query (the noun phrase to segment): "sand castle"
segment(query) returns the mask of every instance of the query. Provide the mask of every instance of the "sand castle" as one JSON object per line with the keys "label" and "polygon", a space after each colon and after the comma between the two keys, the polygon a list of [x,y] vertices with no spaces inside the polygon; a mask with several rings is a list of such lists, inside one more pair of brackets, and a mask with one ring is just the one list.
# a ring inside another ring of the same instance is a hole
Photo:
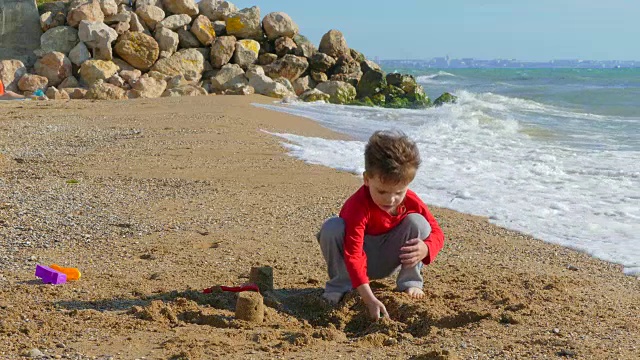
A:
{"label": "sand castle", "polygon": [[[12,33],[2,35],[15,40],[2,42],[12,47],[11,52],[3,47],[0,57],[0,78],[8,90],[30,95],[39,90],[44,91],[49,99],[89,99],[108,100],[216,94],[246,95],[256,93],[276,98],[298,98],[304,101],[323,100],[330,103],[394,107],[430,107],[431,102],[413,76],[395,73],[387,74],[375,63],[348,45],[344,35],[339,30],[330,30],[322,37],[318,48],[300,33],[296,22],[284,12],[272,12],[262,17],[259,6],[239,10],[231,1],[204,0],[196,4],[194,0],[75,0],[49,2],[39,6],[40,21],[29,21],[10,27]],[[20,3],[24,7],[30,4],[30,12],[22,11],[23,17],[35,20],[34,4],[27,1],[11,0],[7,4]],[[39,46],[21,44],[18,40],[26,30],[29,38],[40,37]],[[21,56],[13,56],[18,49]]]}

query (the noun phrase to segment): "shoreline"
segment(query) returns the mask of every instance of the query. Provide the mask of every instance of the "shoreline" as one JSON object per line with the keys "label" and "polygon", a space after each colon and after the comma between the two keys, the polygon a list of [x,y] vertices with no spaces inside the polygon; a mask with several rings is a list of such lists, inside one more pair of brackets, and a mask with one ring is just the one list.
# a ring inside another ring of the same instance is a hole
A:
{"label": "shoreline", "polygon": [[[445,232],[445,247],[435,262],[424,270],[428,299],[416,302],[392,291],[393,280],[377,283],[377,291],[392,313],[393,323],[380,325],[366,323],[357,298],[348,298],[336,309],[326,308],[317,298],[326,279],[322,258],[313,237],[317,229],[361,183],[355,175],[294,159],[282,145],[282,139],[259,130],[332,138],[345,138],[311,120],[253,106],[252,102],[271,103],[271,98],[213,96],[169,99],[112,102],[16,103],[0,106],[5,114],[0,120],[0,136],[6,141],[0,156],[0,194],[1,291],[0,355],[16,356],[32,347],[77,359],[110,354],[116,358],[167,358],[183,353],[194,359],[225,355],[229,358],[329,358],[366,355],[375,358],[425,356],[435,351],[446,358],[534,357],[573,353],[578,357],[632,359],[638,350],[633,342],[640,334],[640,281],[620,273],[619,266],[491,224],[484,218],[429,206]],[[243,282],[250,266],[273,265],[281,308],[271,308],[262,327],[234,322],[229,299],[222,296],[213,300],[196,296],[197,290],[218,284],[231,285]],[[32,266],[52,262],[82,268],[82,280],[56,287],[38,285],[33,279]],[[142,309],[143,318],[131,312],[136,305]],[[193,322],[184,314],[200,313]],[[162,314],[175,313],[175,320]]]}

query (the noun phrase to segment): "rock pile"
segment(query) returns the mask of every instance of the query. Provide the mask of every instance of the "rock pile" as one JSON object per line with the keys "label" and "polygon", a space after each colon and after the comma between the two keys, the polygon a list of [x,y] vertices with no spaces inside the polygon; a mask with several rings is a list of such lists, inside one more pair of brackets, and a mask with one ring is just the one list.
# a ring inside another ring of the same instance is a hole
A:
{"label": "rock pile", "polygon": [[385,74],[379,66],[354,49],[350,49],[342,33],[332,29],[323,36],[317,49],[306,37],[299,34],[299,26],[284,12],[272,12],[261,18],[260,7],[239,9],[229,1],[203,0],[196,4],[194,0],[73,0],[46,3],[40,6],[41,46],[35,53],[38,58],[33,68],[28,69],[18,60],[0,61],[0,76],[7,89],[28,95],[41,88],[51,99],[94,99],[103,100],[204,95],[212,93],[242,95],[257,93],[276,98],[298,97],[305,101],[322,100],[338,104],[354,104],[396,107],[430,106],[430,100],[413,76],[395,73]]}

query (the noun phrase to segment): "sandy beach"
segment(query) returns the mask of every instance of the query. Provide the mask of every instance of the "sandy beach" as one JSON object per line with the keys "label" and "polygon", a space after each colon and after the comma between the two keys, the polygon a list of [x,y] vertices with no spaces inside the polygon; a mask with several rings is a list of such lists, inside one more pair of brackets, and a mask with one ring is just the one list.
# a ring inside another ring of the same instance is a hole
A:
{"label": "sandy beach", "polygon": [[[446,235],[445,245],[436,262],[424,269],[426,299],[414,300],[393,291],[393,279],[372,283],[377,295],[386,305],[392,320],[372,324],[357,296],[349,295],[335,309],[319,299],[327,276],[315,234],[324,219],[338,212],[344,200],[362,184],[358,176],[319,166],[306,164],[287,155],[280,139],[262,130],[331,138],[345,137],[306,119],[254,107],[251,103],[271,103],[273,99],[255,95],[189,97],[111,102],[0,102],[0,359],[18,359],[35,349],[54,359],[333,359],[337,358],[358,359],[638,359],[640,355],[640,280],[622,274],[621,267],[490,224],[487,219],[431,207]],[[228,293],[202,294],[203,289],[219,285],[239,285],[247,281],[251,266],[272,266],[275,290],[269,295],[263,324],[240,321],[234,318],[235,294]],[[33,276],[37,264],[79,267],[82,279],[57,286],[44,285]]]}

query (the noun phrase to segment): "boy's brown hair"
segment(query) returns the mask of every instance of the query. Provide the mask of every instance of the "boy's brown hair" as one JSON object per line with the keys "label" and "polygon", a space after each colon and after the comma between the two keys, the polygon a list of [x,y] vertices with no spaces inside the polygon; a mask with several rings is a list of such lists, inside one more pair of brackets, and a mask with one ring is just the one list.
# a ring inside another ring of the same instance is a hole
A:
{"label": "boy's brown hair", "polygon": [[373,177],[378,176],[382,182],[396,184],[400,183],[407,184],[411,182],[414,178],[417,170],[421,163],[419,152],[417,145],[402,132],[382,131],[377,131],[370,137],[365,149],[365,171],[368,177]]}

